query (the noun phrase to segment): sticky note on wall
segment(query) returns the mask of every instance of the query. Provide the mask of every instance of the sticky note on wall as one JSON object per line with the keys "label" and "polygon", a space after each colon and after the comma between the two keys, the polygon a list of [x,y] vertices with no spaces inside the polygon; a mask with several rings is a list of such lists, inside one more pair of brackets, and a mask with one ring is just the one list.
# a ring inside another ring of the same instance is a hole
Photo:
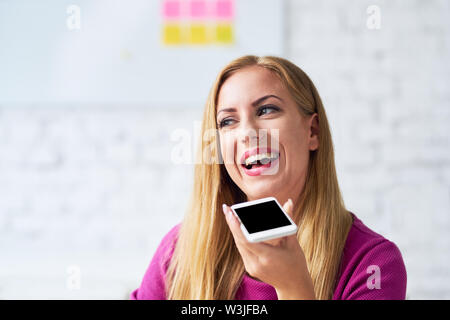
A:
{"label": "sticky note on wall", "polygon": [[201,45],[221,45],[225,44],[229,45],[234,43],[234,34],[235,0],[162,0],[162,7],[163,24],[162,29],[162,40],[163,44],[172,46]]}
{"label": "sticky note on wall", "polygon": [[199,19],[203,19],[206,18],[207,14],[207,5],[206,1],[202,0],[195,0],[191,1],[190,2],[189,8],[190,10],[190,17]]}
{"label": "sticky note on wall", "polygon": [[216,27],[216,40],[217,42],[226,43],[232,43],[233,41],[233,28],[231,24],[218,24]]}
{"label": "sticky note on wall", "polygon": [[215,2],[216,10],[216,15],[218,18],[225,19],[230,19],[230,21],[233,17],[233,4],[231,0],[219,0]]}
{"label": "sticky note on wall", "polygon": [[177,0],[165,0],[167,1],[163,1],[163,17],[166,19],[177,19],[180,17],[181,9],[181,1]]}
{"label": "sticky note on wall", "polygon": [[165,24],[163,27],[163,34],[164,40],[163,38],[164,43],[169,44],[178,44],[182,42],[182,33],[181,35],[182,30],[178,24]]}

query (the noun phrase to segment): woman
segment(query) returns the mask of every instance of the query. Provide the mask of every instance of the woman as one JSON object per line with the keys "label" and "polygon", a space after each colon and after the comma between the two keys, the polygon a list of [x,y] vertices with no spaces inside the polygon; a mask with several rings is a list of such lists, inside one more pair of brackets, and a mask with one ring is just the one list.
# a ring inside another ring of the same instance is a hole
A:
{"label": "woman", "polygon": [[[174,227],[162,240],[148,268],[140,287],[131,293],[131,299],[404,299],[406,292],[406,272],[402,257],[396,245],[367,228],[356,216],[345,209],[337,181],[332,140],[325,111],[317,90],[307,75],[298,67],[285,59],[274,57],[244,56],[233,61],[223,68],[210,91],[203,117],[202,131],[194,177],[194,188],[186,215],[182,223]],[[229,205],[274,195],[300,228],[298,234],[261,243],[250,243],[244,239],[237,220],[230,212]],[[273,142],[268,157],[272,163],[264,165],[259,162],[248,164],[248,152],[262,146],[267,146],[269,141]]]}

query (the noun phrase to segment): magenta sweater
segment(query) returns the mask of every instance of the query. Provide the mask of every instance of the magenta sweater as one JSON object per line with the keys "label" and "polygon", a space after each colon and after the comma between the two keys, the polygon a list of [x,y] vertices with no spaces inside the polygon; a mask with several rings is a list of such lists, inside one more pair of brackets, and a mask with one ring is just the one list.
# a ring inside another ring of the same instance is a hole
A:
{"label": "magenta sweater", "polygon": [[[402,256],[396,245],[368,228],[352,212],[353,222],[347,238],[341,261],[341,269],[338,275],[333,300],[375,299],[405,299],[406,291],[406,271]],[[173,253],[174,246],[180,225],[180,223],[170,230],[162,240],[148,267],[140,286],[130,294],[130,299],[139,300],[166,299],[165,290],[165,276],[168,263]],[[256,280],[245,274],[236,294],[236,300],[269,300],[278,299],[275,289],[268,284]]]}

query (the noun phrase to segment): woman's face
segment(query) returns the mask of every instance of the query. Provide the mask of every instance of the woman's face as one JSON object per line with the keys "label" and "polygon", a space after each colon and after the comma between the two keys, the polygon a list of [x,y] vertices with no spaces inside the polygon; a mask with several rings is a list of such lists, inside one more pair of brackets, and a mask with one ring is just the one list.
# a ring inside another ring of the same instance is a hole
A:
{"label": "woman's face", "polygon": [[[230,76],[223,84],[219,92],[216,118],[219,130],[220,147],[223,159],[227,172],[236,184],[247,196],[248,201],[274,195],[282,205],[290,198],[295,202],[302,189],[306,178],[310,151],[318,148],[318,127],[317,114],[308,117],[301,115],[300,111],[290,94],[276,75],[267,69],[256,66],[252,66],[241,69]],[[247,160],[247,166],[241,164],[243,160]]]}

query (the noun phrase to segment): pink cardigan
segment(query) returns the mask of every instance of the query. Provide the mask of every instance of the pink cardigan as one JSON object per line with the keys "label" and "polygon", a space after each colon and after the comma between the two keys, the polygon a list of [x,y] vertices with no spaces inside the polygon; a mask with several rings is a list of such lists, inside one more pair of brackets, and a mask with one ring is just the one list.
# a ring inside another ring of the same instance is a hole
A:
{"label": "pink cardigan", "polygon": [[[368,228],[352,212],[353,222],[347,238],[341,261],[341,269],[337,278],[337,284],[334,291],[333,300],[380,299],[405,299],[407,278],[405,266],[400,252],[396,245]],[[166,299],[165,290],[165,275],[169,261],[173,253],[174,246],[180,225],[179,223],[169,231],[162,240],[148,267],[140,286],[130,294],[130,300],[161,300]],[[273,300],[278,298],[275,289],[268,284],[256,280],[245,274],[239,287],[235,298],[239,300]]]}

